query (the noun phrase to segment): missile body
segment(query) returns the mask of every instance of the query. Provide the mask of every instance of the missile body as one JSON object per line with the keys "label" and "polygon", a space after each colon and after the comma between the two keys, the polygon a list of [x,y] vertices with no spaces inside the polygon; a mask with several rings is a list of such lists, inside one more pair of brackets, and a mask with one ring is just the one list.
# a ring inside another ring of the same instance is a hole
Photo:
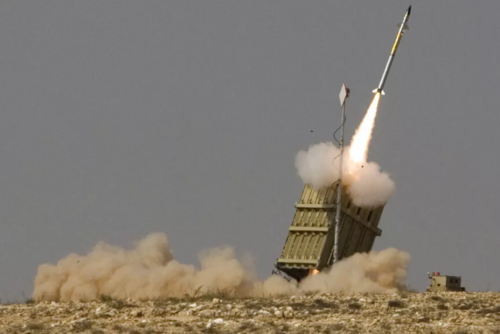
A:
{"label": "missile body", "polygon": [[408,21],[411,11],[411,5],[407,10],[402,21],[396,38],[390,53],[388,61],[385,68],[380,82],[377,88],[372,91],[374,93],[380,93],[385,96],[385,92],[383,90],[390,69],[396,53],[397,49],[405,30],[409,29],[408,25]]}

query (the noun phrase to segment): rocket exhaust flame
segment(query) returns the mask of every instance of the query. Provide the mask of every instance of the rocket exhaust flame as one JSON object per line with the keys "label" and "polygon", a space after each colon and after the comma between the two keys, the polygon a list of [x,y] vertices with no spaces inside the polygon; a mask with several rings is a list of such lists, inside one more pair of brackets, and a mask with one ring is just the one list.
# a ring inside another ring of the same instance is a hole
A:
{"label": "rocket exhaust flame", "polygon": [[315,268],[311,270],[310,269],[309,276],[315,275],[320,273],[321,272],[317,269]]}
{"label": "rocket exhaust flame", "polygon": [[378,104],[380,99],[380,94],[381,93],[377,92],[374,97],[367,112],[362,121],[362,122],[356,131],[353,137],[352,142],[350,148],[350,154],[351,160],[355,163],[359,165],[361,163],[366,162],[369,144],[372,137],[372,133],[374,126],[377,113]]}

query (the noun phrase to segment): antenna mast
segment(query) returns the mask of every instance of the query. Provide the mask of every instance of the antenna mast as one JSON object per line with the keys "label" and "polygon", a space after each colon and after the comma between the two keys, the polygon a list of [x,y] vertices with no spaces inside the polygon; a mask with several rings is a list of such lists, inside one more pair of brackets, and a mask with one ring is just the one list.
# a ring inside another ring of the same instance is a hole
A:
{"label": "antenna mast", "polygon": [[339,95],[340,103],[342,110],[341,135],[339,144],[340,148],[339,173],[339,178],[337,186],[336,216],[335,219],[335,228],[334,251],[334,263],[337,263],[339,259],[338,248],[340,228],[341,214],[342,192],[342,179],[343,161],[344,139],[345,110],[346,102],[347,97],[349,97],[349,90],[344,83],[342,87]]}

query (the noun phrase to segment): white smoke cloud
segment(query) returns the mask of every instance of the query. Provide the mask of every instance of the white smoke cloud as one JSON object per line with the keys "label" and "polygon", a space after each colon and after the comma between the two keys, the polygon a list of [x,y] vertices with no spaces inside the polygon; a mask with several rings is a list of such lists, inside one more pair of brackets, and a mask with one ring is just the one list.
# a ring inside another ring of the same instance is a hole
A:
{"label": "white smoke cloud", "polygon": [[38,301],[87,301],[99,299],[103,295],[121,299],[150,299],[166,297],[182,297],[192,295],[198,288],[201,294],[222,292],[238,296],[258,296],[291,295],[310,290],[330,292],[359,292],[390,293],[403,289],[409,254],[392,249],[364,254],[356,254],[338,263],[328,272],[309,277],[299,285],[294,282],[289,282],[280,276],[274,275],[263,281],[258,279],[252,269],[237,259],[233,248],[223,247],[205,251],[200,254],[200,268],[180,263],[174,259],[170,250],[167,235],[160,233],[154,233],[141,240],[131,251],[100,242],[85,256],[70,254],[55,265],[45,264],[39,266],[35,280],[33,298]]}
{"label": "white smoke cloud", "polygon": [[295,161],[295,165],[302,180],[306,183],[317,189],[333,184],[339,177],[339,161],[340,153],[339,149],[330,142],[325,142],[309,147],[308,152],[302,151],[298,152]]}
{"label": "white smoke cloud", "polygon": [[342,182],[347,185],[347,190],[355,205],[363,207],[377,207],[385,204],[392,195],[395,187],[394,183],[388,174],[381,171],[379,165],[374,162],[368,162],[363,164],[363,167],[354,170],[352,174],[346,174],[346,178]]}
{"label": "white smoke cloud", "polygon": [[[368,162],[358,163],[351,160],[349,154],[349,148],[344,149],[343,168],[343,182],[355,205],[366,207],[374,207],[385,204],[392,195],[395,187],[394,183],[388,174],[381,171],[379,165],[374,162]],[[339,163],[340,151],[331,141],[310,146],[308,150],[298,152],[295,159],[295,164],[299,176],[305,184],[309,185],[316,190],[330,186],[339,179]]]}

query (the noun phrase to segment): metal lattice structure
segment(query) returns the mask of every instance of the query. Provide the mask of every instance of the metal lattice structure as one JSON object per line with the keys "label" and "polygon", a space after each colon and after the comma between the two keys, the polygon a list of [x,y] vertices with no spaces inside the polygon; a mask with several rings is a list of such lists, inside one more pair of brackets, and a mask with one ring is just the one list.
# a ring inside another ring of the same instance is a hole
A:
{"label": "metal lattice structure", "polygon": [[[276,264],[278,270],[299,281],[308,275],[315,269],[321,271],[333,264],[334,239],[336,202],[338,181],[329,187],[318,191],[307,185],[304,188],[300,201],[296,205],[296,212],[292,223],[281,255]],[[340,260],[359,252],[367,252],[371,251],[375,238],[381,235],[381,231],[378,226],[384,206],[373,208],[364,208],[354,205],[344,189],[342,193],[341,218],[338,248]]]}

